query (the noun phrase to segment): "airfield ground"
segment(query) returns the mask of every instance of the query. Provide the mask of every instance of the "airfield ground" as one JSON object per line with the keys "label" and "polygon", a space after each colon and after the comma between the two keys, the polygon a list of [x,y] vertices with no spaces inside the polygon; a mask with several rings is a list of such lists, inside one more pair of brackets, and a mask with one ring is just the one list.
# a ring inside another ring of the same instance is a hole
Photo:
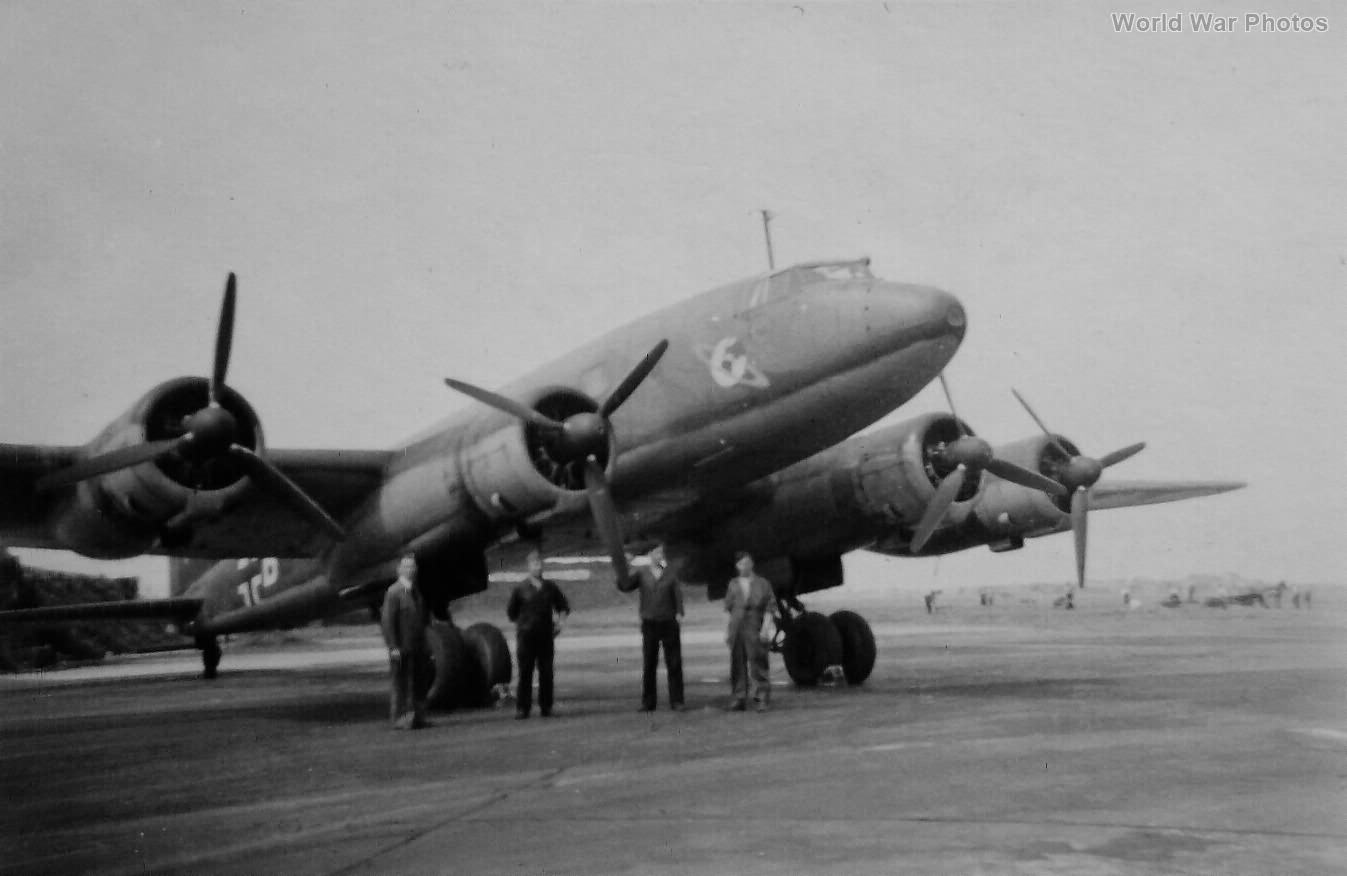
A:
{"label": "airfield ground", "polygon": [[773,657],[773,709],[767,714],[725,714],[727,668],[717,607],[695,603],[684,632],[689,711],[638,715],[639,653],[629,608],[580,616],[558,644],[558,719],[514,721],[506,709],[438,715],[434,728],[410,735],[386,727],[384,663],[372,627],[275,634],[229,645],[218,681],[202,683],[194,652],[113,659],[99,666],[0,679],[0,773],[6,802],[0,825],[0,873],[206,874],[633,873],[830,874],[903,873],[1238,874],[1343,873],[1347,860],[1347,600],[1318,591],[1313,610],[1085,607],[1072,613],[1025,605],[951,605],[930,616],[918,607],[857,606],[843,591],[810,607],[859,607],[875,626],[881,654],[873,679],[860,689],[793,690]]}

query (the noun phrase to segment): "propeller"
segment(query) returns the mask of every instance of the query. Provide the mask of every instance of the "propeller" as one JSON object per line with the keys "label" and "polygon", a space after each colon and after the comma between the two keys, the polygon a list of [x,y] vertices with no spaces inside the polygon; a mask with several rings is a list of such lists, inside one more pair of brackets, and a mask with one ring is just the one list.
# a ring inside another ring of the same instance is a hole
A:
{"label": "propeller", "polygon": [[922,550],[957,497],[969,475],[985,470],[1007,481],[1057,496],[1067,496],[1067,489],[1054,480],[1005,460],[995,457],[993,448],[986,440],[967,432],[957,414],[947,381],[941,372],[939,378],[960,436],[934,451],[947,465],[952,465],[955,469],[940,482],[915,531],[910,550],[915,554]]}
{"label": "propeller", "polygon": [[1089,500],[1090,489],[1101,477],[1103,470],[1130,458],[1145,448],[1145,442],[1134,443],[1096,459],[1071,452],[1046,425],[1020,393],[1012,388],[1012,393],[1066,461],[1055,473],[1057,482],[1071,492],[1070,516],[1074,539],[1078,585],[1083,590],[1085,586]]}
{"label": "propeller", "polygon": [[451,388],[487,405],[535,426],[540,432],[548,457],[562,469],[577,465],[581,466],[586,494],[594,521],[619,581],[625,581],[629,573],[618,515],[600,458],[608,450],[612,429],[610,418],[650,374],[668,349],[668,340],[660,340],[619,383],[594,412],[582,411],[558,421],[517,401],[461,381],[446,378],[445,383]]}
{"label": "propeller", "polygon": [[115,471],[171,457],[202,466],[224,457],[233,460],[266,491],[274,495],[335,539],[344,539],[343,528],[294,482],[264,458],[236,442],[238,431],[237,418],[219,402],[226,379],[231,349],[236,301],[236,275],[231,272],[228,276],[220,313],[211,372],[208,380],[208,405],[183,418],[184,432],[179,437],[148,442],[118,449],[86,459],[39,479],[35,487],[41,491],[57,489]]}

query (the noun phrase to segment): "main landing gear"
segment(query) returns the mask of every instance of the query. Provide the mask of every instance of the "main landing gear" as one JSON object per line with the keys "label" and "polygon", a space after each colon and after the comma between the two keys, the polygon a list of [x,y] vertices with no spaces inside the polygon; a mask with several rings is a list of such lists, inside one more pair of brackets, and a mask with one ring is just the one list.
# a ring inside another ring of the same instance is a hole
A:
{"label": "main landing gear", "polygon": [[513,673],[513,663],[505,637],[496,626],[486,623],[476,623],[462,630],[450,622],[434,620],[427,630],[430,648],[430,670],[423,675],[429,680],[425,696],[429,705],[434,708],[484,707],[496,704],[508,692]]}
{"label": "main landing gear", "polygon": [[805,610],[798,600],[778,600],[777,631],[770,648],[782,654],[788,675],[798,687],[815,687],[826,674],[839,668],[849,685],[860,685],[871,675],[876,657],[876,647],[873,633],[864,618],[852,611],[838,611],[829,616]]}

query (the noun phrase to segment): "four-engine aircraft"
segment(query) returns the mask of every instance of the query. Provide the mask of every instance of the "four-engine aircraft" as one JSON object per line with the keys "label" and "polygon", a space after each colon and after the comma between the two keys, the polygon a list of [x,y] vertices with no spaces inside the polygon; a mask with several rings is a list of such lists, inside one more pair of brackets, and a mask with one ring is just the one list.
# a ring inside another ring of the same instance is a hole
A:
{"label": "four-engine aircraft", "polygon": [[[233,632],[292,625],[379,601],[403,552],[416,553],[425,595],[440,617],[449,602],[487,587],[489,560],[542,538],[549,553],[582,553],[602,543],[619,577],[627,573],[626,547],[661,541],[684,580],[706,583],[713,598],[731,577],[733,551],[750,550],[777,589],[787,670],[798,684],[813,684],[829,665],[841,665],[852,684],[868,678],[876,658],[873,635],[863,618],[846,610],[827,617],[805,610],[798,597],[843,583],[842,555],[859,548],[895,555],[932,555],[987,544],[994,552],[1019,548],[1026,538],[1075,529],[1082,586],[1086,511],[1181,499],[1239,488],[1237,483],[1097,483],[1101,470],[1141,449],[1139,444],[1094,460],[1054,432],[993,448],[952,412],[928,414],[861,436],[855,434],[901,406],[940,374],[965,336],[966,314],[955,296],[936,288],[880,280],[864,260],[800,264],[711,290],[623,326],[495,392],[453,379],[446,384],[479,402],[388,451],[270,449],[254,408],[226,382],[237,294],[234,275],[227,280],[210,377],[179,377],[156,386],[84,446],[0,445],[0,540],[9,546],[66,549],[99,559],[151,554],[219,560],[184,591],[162,600],[2,612],[0,622],[23,623],[119,615],[171,618],[202,649],[208,676],[220,658],[216,637]],[[459,630],[441,623],[436,626],[437,686],[465,687],[451,672],[486,673],[468,686],[498,684],[504,638],[493,626],[468,631],[482,659],[468,663],[444,656],[464,650]]]}

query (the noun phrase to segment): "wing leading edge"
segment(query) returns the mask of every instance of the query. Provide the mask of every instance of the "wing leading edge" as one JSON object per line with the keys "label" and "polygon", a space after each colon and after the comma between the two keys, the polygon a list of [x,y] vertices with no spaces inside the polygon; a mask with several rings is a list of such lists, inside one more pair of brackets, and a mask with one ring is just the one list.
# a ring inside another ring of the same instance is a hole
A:
{"label": "wing leading edge", "polygon": [[182,622],[196,617],[200,612],[204,600],[193,598],[166,598],[168,599],[130,600],[50,606],[6,611],[0,611],[0,625],[35,625],[62,623],[78,621],[127,620],[169,620]]}
{"label": "wing leading edge", "polygon": [[[291,505],[262,490],[252,489],[237,503],[216,518],[194,522],[191,541],[169,548],[152,548],[146,553],[220,559],[244,556],[313,556],[329,537]],[[69,489],[44,491],[37,489],[38,481],[78,463],[88,452],[82,447],[0,444],[0,543],[12,547],[79,550],[77,545],[64,544],[53,535],[53,519]],[[326,513],[339,520],[354,510],[378,488],[394,452],[374,450],[279,449],[266,451],[267,460],[316,501]]]}
{"label": "wing leading edge", "polygon": [[1100,481],[1090,491],[1090,509],[1111,509],[1165,503],[1225,493],[1247,487],[1247,482],[1224,482],[1178,481],[1169,482],[1148,481]]}

